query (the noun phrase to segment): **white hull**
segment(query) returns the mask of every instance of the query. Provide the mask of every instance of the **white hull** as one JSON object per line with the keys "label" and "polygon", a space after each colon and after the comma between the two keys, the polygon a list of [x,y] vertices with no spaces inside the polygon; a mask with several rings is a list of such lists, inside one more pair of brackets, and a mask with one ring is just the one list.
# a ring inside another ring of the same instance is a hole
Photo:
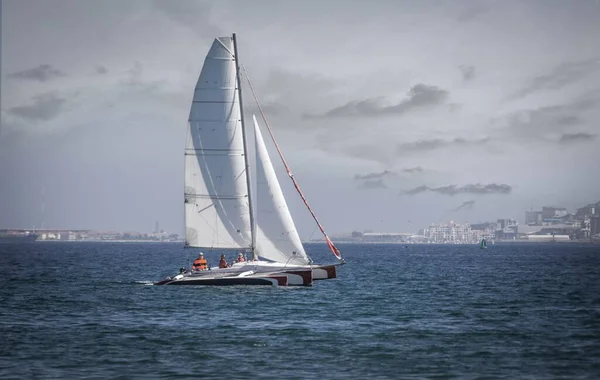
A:
{"label": "white hull", "polygon": [[255,273],[261,273],[280,272],[298,270],[311,270],[313,279],[316,280],[336,278],[336,267],[342,264],[319,265],[315,264],[301,265],[277,263],[257,260],[258,261],[250,261],[233,264],[230,268],[211,268],[210,270],[200,271],[194,271],[193,273],[201,274],[205,272],[219,273],[224,274],[224,273],[237,274],[247,271],[252,271]]}
{"label": "white hull", "polygon": [[209,270],[188,272],[171,277],[156,283],[156,285],[215,285],[219,286],[226,285],[264,285],[287,286],[311,286],[313,281],[312,270],[308,269],[290,269],[290,270],[278,272],[266,272],[256,273],[252,271],[245,271],[238,274],[229,272],[221,272]]}
{"label": "white hull", "polygon": [[[258,278],[271,282],[275,285],[284,286],[311,286],[313,280],[319,280],[336,278],[336,266],[342,264],[320,265],[287,265],[280,263],[276,263],[261,261],[247,261],[249,262],[235,263],[231,268],[211,268],[206,270],[186,272],[156,283],[160,285],[166,284],[173,285],[232,285],[239,284],[254,285]],[[264,285],[264,283],[258,283],[255,285]],[[285,276],[285,281],[280,278]],[[245,277],[248,281],[243,280]]]}

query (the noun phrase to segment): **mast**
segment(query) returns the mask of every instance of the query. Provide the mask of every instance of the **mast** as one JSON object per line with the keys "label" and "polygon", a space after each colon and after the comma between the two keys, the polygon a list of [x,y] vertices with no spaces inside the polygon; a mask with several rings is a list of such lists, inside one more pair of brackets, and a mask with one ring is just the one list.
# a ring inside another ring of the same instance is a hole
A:
{"label": "mast", "polygon": [[249,210],[251,234],[251,241],[252,261],[257,259],[255,251],[256,243],[256,228],[254,220],[250,174],[248,157],[248,153],[246,132],[243,107],[241,83],[240,76],[240,71],[236,35],[234,32],[232,36],[234,51],[234,55],[236,70],[236,77],[240,109],[240,117],[242,129],[242,134],[244,150],[244,160],[246,168],[246,174],[248,193]]}

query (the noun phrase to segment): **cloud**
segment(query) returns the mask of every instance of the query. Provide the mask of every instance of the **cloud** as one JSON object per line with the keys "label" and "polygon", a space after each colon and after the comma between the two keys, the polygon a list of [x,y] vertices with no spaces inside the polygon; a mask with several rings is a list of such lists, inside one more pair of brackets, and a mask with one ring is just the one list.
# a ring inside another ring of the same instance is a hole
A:
{"label": "cloud", "polygon": [[363,117],[396,114],[403,114],[417,108],[428,107],[432,107],[444,103],[448,97],[449,93],[447,91],[434,86],[422,84],[417,84],[410,89],[407,94],[407,98],[399,103],[392,105],[385,104],[385,97],[368,98],[363,100],[353,101],[341,106],[332,109],[320,115],[315,115],[307,114],[303,116],[306,118],[331,118],[355,116],[365,116]]}
{"label": "cloud", "polygon": [[462,11],[457,17],[457,21],[462,23],[470,21],[490,11],[492,6],[480,3],[473,6],[467,8]]}
{"label": "cloud", "polygon": [[483,185],[478,183],[476,184],[469,184],[459,187],[456,185],[450,185],[439,187],[429,187],[424,185],[403,192],[400,194],[410,195],[414,195],[428,191],[444,195],[449,195],[451,196],[459,194],[477,194],[481,195],[492,194],[508,194],[512,191],[512,187],[510,185],[502,184],[491,184]]}
{"label": "cloud", "polygon": [[425,186],[426,185],[422,185],[409,190],[405,191],[400,194],[409,195],[415,195],[429,190],[429,187]]}
{"label": "cloud", "polygon": [[364,182],[358,186],[358,189],[364,190],[379,189],[386,189],[388,188],[386,184],[384,183],[382,179],[378,179],[380,180],[368,180]]}
{"label": "cloud", "polygon": [[49,64],[42,64],[37,67],[13,73],[8,75],[9,78],[13,78],[27,80],[31,80],[35,81],[44,82],[57,78],[65,76],[66,74]]}
{"label": "cloud", "polygon": [[473,209],[475,202],[475,200],[471,200],[463,202],[460,206],[459,206],[451,210],[454,211],[458,211],[464,209],[468,210]]}
{"label": "cloud", "polygon": [[436,139],[425,139],[413,142],[404,143],[397,146],[397,153],[401,155],[404,154],[408,154],[416,152],[430,151],[455,146],[464,147],[471,146],[475,146],[488,143],[490,139],[486,137],[480,139],[468,140],[464,138],[455,138],[450,140]]}
{"label": "cloud", "polygon": [[501,119],[506,125],[504,132],[507,138],[528,141],[539,141],[545,138],[548,142],[547,134],[561,134],[566,132],[570,128],[584,124],[584,117],[586,112],[595,109],[600,99],[598,95],[594,93],[590,93],[580,97],[570,102],[560,105],[546,106],[535,109],[517,111],[510,114]]}
{"label": "cloud", "polygon": [[595,140],[596,136],[598,135],[588,133],[580,132],[578,133],[568,133],[564,134],[559,138],[558,142],[561,144],[567,144],[581,142],[587,142]]}
{"label": "cloud", "polygon": [[45,93],[33,97],[33,103],[26,105],[16,106],[7,110],[9,114],[31,121],[46,121],[55,118],[61,111],[66,101],[67,100],[58,96],[54,93]]}
{"label": "cloud", "polygon": [[[261,103],[261,107],[266,116],[267,120],[270,120],[271,117],[277,117],[291,114],[290,108],[278,102],[268,102],[266,103]],[[248,106],[245,105],[244,109],[246,114],[250,115],[255,114],[259,120],[262,118],[260,111],[258,107],[254,101]]]}
{"label": "cloud", "polygon": [[459,68],[461,72],[463,80],[468,81],[474,79],[475,75],[475,67],[472,65],[460,65]]}
{"label": "cloud", "polygon": [[407,173],[415,173],[422,172],[424,170],[421,166],[417,166],[417,167],[403,169],[402,172]]}
{"label": "cloud", "polygon": [[210,16],[213,5],[205,2],[193,1],[175,1],[153,0],[153,7],[164,14],[170,20],[185,26],[201,34],[215,37],[221,35],[222,31],[212,23],[210,21]]}
{"label": "cloud", "polygon": [[121,80],[120,85],[125,89],[129,91],[135,91],[143,93],[144,95],[155,94],[165,90],[166,80],[147,80],[147,75],[145,73],[144,65],[140,61],[135,61],[132,68],[125,71],[125,75],[126,79]]}
{"label": "cloud", "polygon": [[[377,144],[373,142],[367,142],[358,144],[342,145],[339,148],[339,152],[348,157],[363,159],[377,162],[384,165],[389,165],[393,164],[395,154],[392,149],[388,149],[385,145]],[[320,143],[322,150],[330,151],[331,147],[323,145],[325,143]]]}
{"label": "cloud", "polygon": [[106,67],[102,65],[97,65],[96,68],[96,73],[99,74],[106,74],[108,71]]}
{"label": "cloud", "polygon": [[536,77],[526,86],[517,92],[511,97],[512,99],[521,98],[538,91],[547,90],[555,90],[560,89],[585,78],[596,71],[600,69],[600,58],[594,58],[585,60],[565,63],[559,65],[553,69],[550,73]]}
{"label": "cloud", "polygon": [[387,170],[381,171],[383,172],[370,173],[363,175],[356,174],[354,178],[356,180],[367,180],[378,179],[391,176],[395,176],[397,174],[395,173]]}

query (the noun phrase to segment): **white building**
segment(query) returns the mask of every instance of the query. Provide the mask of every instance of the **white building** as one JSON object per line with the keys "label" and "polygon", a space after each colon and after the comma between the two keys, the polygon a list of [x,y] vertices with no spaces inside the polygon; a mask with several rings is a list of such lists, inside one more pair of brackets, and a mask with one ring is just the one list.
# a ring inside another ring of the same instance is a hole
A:
{"label": "white building", "polygon": [[452,221],[450,223],[444,224],[432,224],[424,231],[424,235],[428,238],[429,242],[434,243],[457,244],[469,244],[477,242],[472,232],[470,224],[459,224]]}

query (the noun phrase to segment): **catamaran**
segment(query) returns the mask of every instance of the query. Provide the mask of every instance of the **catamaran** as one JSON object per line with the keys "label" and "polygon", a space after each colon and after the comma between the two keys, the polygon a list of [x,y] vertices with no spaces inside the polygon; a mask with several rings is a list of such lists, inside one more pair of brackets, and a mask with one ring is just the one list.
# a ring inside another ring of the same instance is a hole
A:
{"label": "catamaran", "polygon": [[338,266],[345,263],[340,252],[328,236],[304,196],[274,136],[245,69],[244,73],[270,137],[290,179],[321,232],[327,245],[337,260],[334,264],[323,265],[315,264],[304,249],[273,166],[257,120],[253,114],[253,124],[256,160],[255,173],[251,173],[248,152],[248,135],[243,111],[240,64],[235,33],[229,37],[219,37],[215,39],[206,57],[195,88],[188,123],[185,151],[184,216],[185,226],[185,248],[198,248],[202,250],[242,250],[251,252],[252,256],[248,261],[235,263],[227,268],[212,268],[208,270],[189,270],[183,267],[180,273],[155,283],[159,285],[299,285],[310,286],[314,280],[335,278]]}

